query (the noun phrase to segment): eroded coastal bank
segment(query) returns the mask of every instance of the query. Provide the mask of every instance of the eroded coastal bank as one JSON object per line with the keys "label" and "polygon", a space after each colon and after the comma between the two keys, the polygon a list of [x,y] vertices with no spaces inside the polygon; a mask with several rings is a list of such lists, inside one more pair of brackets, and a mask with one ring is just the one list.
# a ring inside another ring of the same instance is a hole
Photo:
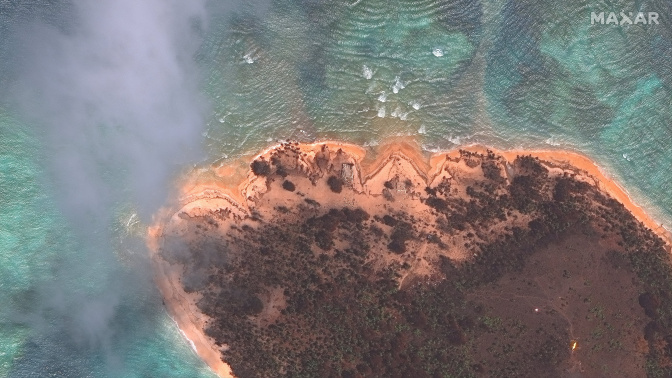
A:
{"label": "eroded coastal bank", "polygon": [[[669,286],[658,287],[647,274],[668,281],[669,264],[646,266],[669,255],[669,235],[586,157],[562,151],[499,151],[475,145],[427,157],[411,144],[387,144],[371,154],[357,146],[331,142],[311,144],[286,143],[269,148],[249,162],[206,170],[184,181],[177,206],[161,211],[149,233],[156,280],[169,311],[202,358],[221,376],[254,376],[291,375],[350,376],[439,375],[453,368],[475,376],[497,373],[525,375],[543,369],[591,374],[607,359],[620,362],[609,368],[639,377],[651,361],[665,369],[665,348],[657,346],[667,336],[665,315],[661,313]],[[598,313],[613,320],[607,342],[590,338],[596,327],[585,319]],[[512,365],[501,365],[503,352]],[[333,328],[340,321],[347,329]]]}

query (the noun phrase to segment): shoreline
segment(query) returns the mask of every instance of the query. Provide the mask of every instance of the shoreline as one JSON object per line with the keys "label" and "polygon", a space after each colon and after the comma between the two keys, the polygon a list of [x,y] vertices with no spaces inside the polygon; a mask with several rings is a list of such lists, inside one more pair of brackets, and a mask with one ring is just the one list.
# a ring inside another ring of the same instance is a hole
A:
{"label": "shoreline", "polygon": [[[155,217],[154,225],[148,229],[147,243],[152,259],[154,278],[164,299],[168,312],[201,358],[220,377],[234,377],[229,365],[221,360],[221,350],[203,333],[203,327],[207,321],[204,316],[196,313],[195,296],[184,292],[180,286],[172,284],[180,276],[174,271],[168,271],[170,265],[157,255],[161,241],[162,225],[184,210],[201,212],[217,206],[223,200],[243,213],[247,212],[256,195],[264,195],[256,175],[250,170],[250,162],[265,157],[283,144],[276,144],[253,156],[239,159],[225,166],[201,170],[211,175],[207,179],[189,177],[182,183],[176,208],[164,209]],[[360,182],[354,182],[356,190],[364,193],[367,182],[375,179],[393,157],[402,157],[422,177],[429,183],[439,174],[447,158],[460,157],[460,150],[479,153],[492,152],[510,163],[518,156],[530,155],[539,159],[544,166],[572,172],[596,186],[598,190],[619,202],[638,220],[663,240],[667,251],[672,253],[672,234],[645,212],[643,208],[635,203],[624,188],[605,174],[595,162],[580,153],[560,150],[500,150],[480,145],[471,145],[444,152],[428,154],[421,150],[419,146],[404,142],[395,142],[381,145],[369,150],[356,145],[332,141],[295,144],[303,154],[315,156],[326,145],[330,151],[341,150],[355,161]]]}
{"label": "shoreline", "polygon": [[164,306],[169,316],[177,326],[182,336],[186,338],[191,348],[209,367],[217,376],[224,378],[235,378],[229,365],[222,361],[220,351],[202,330],[206,316],[195,313],[195,306],[192,302],[194,296],[184,292],[180,286],[176,287],[170,279],[170,274],[165,271],[167,265],[164,261],[158,262],[160,257],[156,256],[161,230],[161,226],[157,224],[148,228],[148,245],[152,262],[152,272],[154,280],[162,296]]}
{"label": "shoreline", "polygon": [[[606,193],[620,203],[639,221],[661,238],[665,242],[668,252],[672,253],[672,232],[654,219],[640,206],[636,204],[625,188],[610,177],[590,158],[578,152],[563,150],[500,150],[480,145],[472,145],[459,148],[463,150],[482,152],[489,150],[503,157],[508,161],[514,160],[517,156],[528,155],[539,158],[545,166],[549,164],[565,169],[572,170],[581,176],[581,171],[588,174],[600,191]],[[456,154],[455,150],[437,154],[439,155]]]}

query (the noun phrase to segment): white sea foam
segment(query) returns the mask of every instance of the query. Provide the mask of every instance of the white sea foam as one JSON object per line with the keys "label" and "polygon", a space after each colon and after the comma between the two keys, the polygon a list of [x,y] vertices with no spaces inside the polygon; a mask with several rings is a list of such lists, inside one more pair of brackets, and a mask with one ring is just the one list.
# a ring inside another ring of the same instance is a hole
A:
{"label": "white sea foam", "polygon": [[443,152],[446,150],[435,146],[431,146],[423,144],[421,147],[423,150],[432,153],[438,153]]}
{"label": "white sea foam", "polygon": [[404,113],[398,105],[392,112],[391,115],[393,117],[398,118],[401,120],[406,120],[407,118],[408,112],[406,112]]}
{"label": "white sea foam", "polygon": [[173,317],[169,315],[170,318],[176,326],[182,335],[190,344],[193,351],[197,354],[199,353],[195,344],[179,326],[179,324]]}
{"label": "white sea foam", "polygon": [[386,110],[385,106],[383,106],[378,109],[377,117],[384,118],[386,115]]}
{"label": "white sea foam", "polygon": [[439,48],[434,48],[432,52],[433,55],[437,57],[442,57],[444,54],[443,50]]}
{"label": "white sea foam", "polygon": [[385,91],[384,91],[379,95],[378,100],[379,101],[383,103],[385,103],[387,98],[387,95]]}
{"label": "white sea foam", "polygon": [[455,136],[454,138],[451,134],[451,136],[447,138],[450,142],[457,145],[461,145],[462,143],[462,138],[459,136]]}
{"label": "white sea foam", "polygon": [[419,128],[417,132],[420,134],[425,135],[426,133],[426,127],[423,123]]}
{"label": "white sea foam", "polygon": [[253,58],[252,59],[252,54],[251,52],[244,55],[243,58],[246,63],[251,64],[255,62]]}
{"label": "white sea foam", "polygon": [[399,114],[400,110],[398,106],[390,113],[390,114],[391,117],[395,118],[399,116]]}
{"label": "white sea foam", "polygon": [[415,101],[411,102],[410,105],[411,105],[413,109],[418,110],[419,110],[421,106],[419,102]]}
{"label": "white sea foam", "polygon": [[554,146],[558,146],[562,144],[554,137],[556,136],[551,136],[551,137],[545,140],[545,143]]}
{"label": "white sea foam", "polygon": [[399,91],[400,90],[405,88],[405,86],[398,76],[395,79],[395,83],[392,87],[393,93],[398,93]]}
{"label": "white sea foam", "polygon": [[180,331],[184,337],[188,340],[192,348],[195,353],[199,353],[198,352],[197,348],[194,342],[187,336],[185,332],[180,329]]}
{"label": "white sea foam", "polygon": [[363,66],[363,75],[365,79],[369,80],[372,78],[373,74],[373,72],[368,66],[364,65]]}

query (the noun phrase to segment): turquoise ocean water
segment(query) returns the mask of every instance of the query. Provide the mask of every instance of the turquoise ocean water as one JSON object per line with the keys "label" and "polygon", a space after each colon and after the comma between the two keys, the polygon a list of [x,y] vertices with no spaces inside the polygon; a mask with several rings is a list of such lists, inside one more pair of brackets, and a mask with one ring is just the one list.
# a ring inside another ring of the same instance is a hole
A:
{"label": "turquoise ocean water", "polygon": [[[261,10],[242,7],[214,17],[195,56],[203,78],[201,91],[212,104],[202,133],[203,163],[221,163],[258,150],[275,141],[335,139],[372,146],[392,136],[414,136],[428,152],[449,149],[463,144],[480,143],[502,148],[569,149],[589,155],[660,222],[672,225],[672,7],[671,1],[508,1],[426,0],[405,1],[361,0],[339,1],[301,0],[271,2]],[[58,183],[51,178],[50,151],[38,127],[8,102],[0,106],[0,377],[212,377],[165,312],[149,277],[142,242],[137,238],[141,225],[132,218],[135,206],[132,200],[109,204],[106,230],[86,234],[59,207]],[[658,12],[659,25],[591,25],[590,12],[617,12]],[[53,2],[27,2],[31,6],[0,2],[0,33],[10,33],[11,25],[22,20],[15,15],[36,13],[48,20]],[[0,71],[0,88],[11,88],[11,71]],[[3,61],[14,59],[10,45],[0,43]],[[123,193],[122,181],[108,180],[107,189]],[[59,18],[70,9],[59,7]]]}

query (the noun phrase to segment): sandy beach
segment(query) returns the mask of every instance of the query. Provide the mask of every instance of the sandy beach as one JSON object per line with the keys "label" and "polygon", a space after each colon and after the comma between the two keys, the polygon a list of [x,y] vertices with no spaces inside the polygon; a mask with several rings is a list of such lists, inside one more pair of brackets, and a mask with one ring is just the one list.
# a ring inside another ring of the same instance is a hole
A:
{"label": "sandy beach", "polygon": [[[288,192],[279,191],[274,193],[267,186],[266,178],[256,174],[250,168],[250,161],[270,161],[272,152],[279,147],[274,146],[253,157],[232,163],[226,166],[200,170],[182,181],[176,206],[163,209],[155,218],[155,223],[148,231],[147,244],[152,254],[155,280],[164,299],[167,310],[184,334],[192,343],[197,353],[215,373],[222,377],[233,377],[230,366],[221,360],[221,349],[203,331],[208,321],[207,317],[199,313],[196,303],[199,295],[185,292],[180,284],[180,271],[157,255],[163,241],[163,231],[166,224],[179,221],[180,215],[199,216],[223,209],[244,218],[261,200],[282,203]],[[400,142],[391,143],[377,147],[373,153],[354,145],[329,141],[310,144],[296,144],[295,148],[302,157],[299,161],[318,162],[327,149],[331,155],[329,162],[350,166],[354,194],[352,199],[372,214],[376,213],[375,209],[384,207],[381,197],[391,178],[401,172],[410,180],[408,187],[423,188],[447,174],[446,164],[454,164],[461,156],[459,149],[427,156],[416,145]],[[547,168],[571,172],[592,184],[622,204],[641,222],[664,240],[669,251],[672,244],[671,234],[633,201],[619,184],[607,177],[597,165],[585,156],[569,151],[501,151],[483,146],[474,145],[459,148],[467,151],[485,154],[489,151],[500,156],[507,162],[512,162],[520,155],[529,155],[539,158]],[[312,197],[321,203],[328,204],[343,200],[327,190]],[[398,204],[410,212],[414,211],[414,203],[405,201],[404,197],[399,197]],[[311,190],[308,180],[296,183],[297,192]],[[306,164],[296,168],[305,171],[308,176],[315,174],[313,165]]]}
{"label": "sandy beach", "polygon": [[[195,299],[193,295],[185,293],[181,286],[175,284],[179,278],[174,270],[168,264],[154,263],[153,270],[154,280],[162,295],[168,313],[178,326],[181,332],[189,341],[193,349],[208,366],[219,376],[225,378],[233,377],[230,366],[222,361],[220,349],[204,334],[203,328],[207,319],[197,311],[194,305]],[[156,256],[161,230],[160,224],[149,228],[148,233],[148,246],[152,255],[152,259],[156,262],[159,257]]]}

